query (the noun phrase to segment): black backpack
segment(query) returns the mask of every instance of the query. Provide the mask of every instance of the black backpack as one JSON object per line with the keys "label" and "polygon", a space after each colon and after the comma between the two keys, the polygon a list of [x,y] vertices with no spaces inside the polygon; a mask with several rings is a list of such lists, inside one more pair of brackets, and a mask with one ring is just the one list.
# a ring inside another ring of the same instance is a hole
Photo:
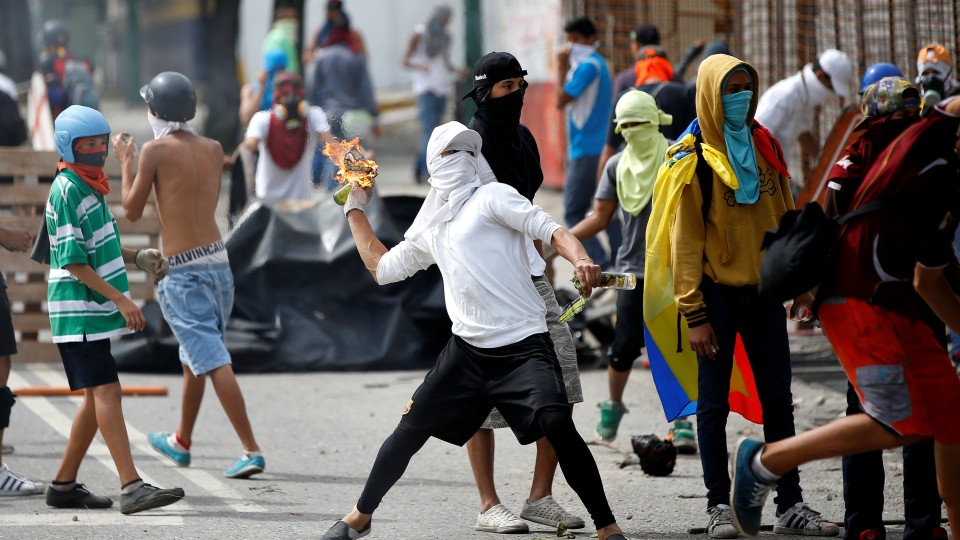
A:
{"label": "black backpack", "polygon": [[893,206],[887,201],[877,199],[838,218],[829,218],[817,202],[808,203],[802,210],[790,210],[783,215],[778,228],[767,232],[759,249],[766,250],[761,267],[761,278],[757,293],[782,302],[793,299],[819,285],[830,268],[830,262],[842,225],[852,219]]}

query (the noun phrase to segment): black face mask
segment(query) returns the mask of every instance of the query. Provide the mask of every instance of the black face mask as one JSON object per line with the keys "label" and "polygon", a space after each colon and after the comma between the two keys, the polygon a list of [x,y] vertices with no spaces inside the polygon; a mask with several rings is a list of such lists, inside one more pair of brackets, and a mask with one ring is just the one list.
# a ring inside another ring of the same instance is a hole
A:
{"label": "black face mask", "polygon": [[299,112],[300,105],[302,100],[298,97],[294,97],[283,101],[281,103],[286,110],[286,119],[296,119],[300,116]]}
{"label": "black face mask", "polygon": [[522,86],[521,88],[505,96],[493,99],[487,98],[482,100],[478,105],[477,116],[483,120],[496,127],[512,127],[514,130],[519,123],[522,110],[526,86]]}
{"label": "black face mask", "polygon": [[74,163],[87,166],[98,167],[103,167],[107,158],[109,146],[107,145],[105,149],[101,152],[87,153],[80,153],[74,150]]}
{"label": "black face mask", "polygon": [[520,124],[520,119],[526,87],[523,83],[519,90],[498,98],[489,99],[489,86],[486,93],[477,92],[478,109],[469,123],[469,127],[479,133],[483,139],[482,153],[498,181],[514,187],[522,195],[532,201],[535,194],[543,182],[543,178],[536,142],[528,129]]}

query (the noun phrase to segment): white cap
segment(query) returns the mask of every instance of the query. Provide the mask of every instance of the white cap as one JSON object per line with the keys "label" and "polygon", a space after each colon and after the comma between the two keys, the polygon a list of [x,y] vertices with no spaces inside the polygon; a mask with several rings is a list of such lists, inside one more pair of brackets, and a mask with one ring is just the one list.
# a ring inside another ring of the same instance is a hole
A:
{"label": "white cap", "polygon": [[853,85],[853,66],[849,57],[844,53],[835,49],[827,49],[818,57],[818,62],[823,72],[827,74],[830,78],[834,93],[838,96],[845,99],[850,99],[852,95]]}

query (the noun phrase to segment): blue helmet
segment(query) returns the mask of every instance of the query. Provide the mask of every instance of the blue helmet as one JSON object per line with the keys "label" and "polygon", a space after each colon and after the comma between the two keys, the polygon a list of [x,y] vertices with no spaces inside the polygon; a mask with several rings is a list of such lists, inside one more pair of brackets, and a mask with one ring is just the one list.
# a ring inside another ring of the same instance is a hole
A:
{"label": "blue helmet", "polygon": [[54,122],[55,140],[58,153],[68,163],[75,163],[73,148],[74,141],[80,138],[99,135],[108,135],[111,130],[109,125],[104,116],[97,110],[79,105],[72,105],[59,114]]}
{"label": "blue helmet", "polygon": [[886,77],[905,77],[900,69],[894,64],[886,62],[882,62],[873,64],[867,68],[863,76],[861,86],[860,93],[863,93],[868,87]]}

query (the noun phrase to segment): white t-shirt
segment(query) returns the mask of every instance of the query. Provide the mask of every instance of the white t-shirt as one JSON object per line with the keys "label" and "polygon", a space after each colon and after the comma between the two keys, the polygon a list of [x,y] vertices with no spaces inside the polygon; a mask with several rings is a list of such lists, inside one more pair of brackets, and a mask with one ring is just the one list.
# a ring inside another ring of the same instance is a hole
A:
{"label": "white t-shirt", "polygon": [[290,169],[281,169],[273,160],[266,146],[266,140],[269,129],[271,110],[257,112],[251,119],[246,132],[246,137],[256,137],[259,141],[259,153],[255,181],[255,191],[258,198],[265,200],[295,199],[300,200],[311,199],[313,195],[311,172],[311,165],[317,143],[316,134],[331,131],[324,111],[319,107],[310,105],[307,116],[307,126],[308,140],[305,150],[298,163]]}
{"label": "white t-shirt", "polygon": [[416,26],[415,31],[420,36],[420,40],[414,53],[411,57],[411,62],[419,66],[426,66],[426,70],[414,69],[412,89],[415,95],[419,95],[428,92],[446,97],[450,92],[456,74],[448,68],[447,61],[448,50],[442,51],[435,56],[431,58],[426,54],[426,28],[422,24]]}
{"label": "white t-shirt", "polygon": [[785,160],[788,164],[793,160],[793,151],[800,133],[812,131],[817,106],[821,104],[829,91],[816,77],[809,64],[800,72],[776,83],[760,96],[755,116],[756,120],[770,131],[781,145]]}
{"label": "white t-shirt", "polygon": [[[531,276],[538,277],[544,275],[546,267],[546,263],[540,255],[535,246],[532,239],[529,239],[527,251],[528,263],[531,270]],[[498,181],[488,162],[482,154],[479,157],[479,176],[482,183],[485,184]]]}
{"label": "white t-shirt", "polygon": [[400,281],[436,263],[443,277],[445,302],[453,333],[472,345],[481,348],[493,348],[515,343],[531,335],[547,331],[545,305],[532,280],[526,251],[530,237],[549,242],[560,227],[543,209],[530,203],[513,188],[505,184],[491,183],[477,189],[452,220],[439,224],[411,241],[402,241],[380,259],[377,269],[378,283],[385,284]]}

